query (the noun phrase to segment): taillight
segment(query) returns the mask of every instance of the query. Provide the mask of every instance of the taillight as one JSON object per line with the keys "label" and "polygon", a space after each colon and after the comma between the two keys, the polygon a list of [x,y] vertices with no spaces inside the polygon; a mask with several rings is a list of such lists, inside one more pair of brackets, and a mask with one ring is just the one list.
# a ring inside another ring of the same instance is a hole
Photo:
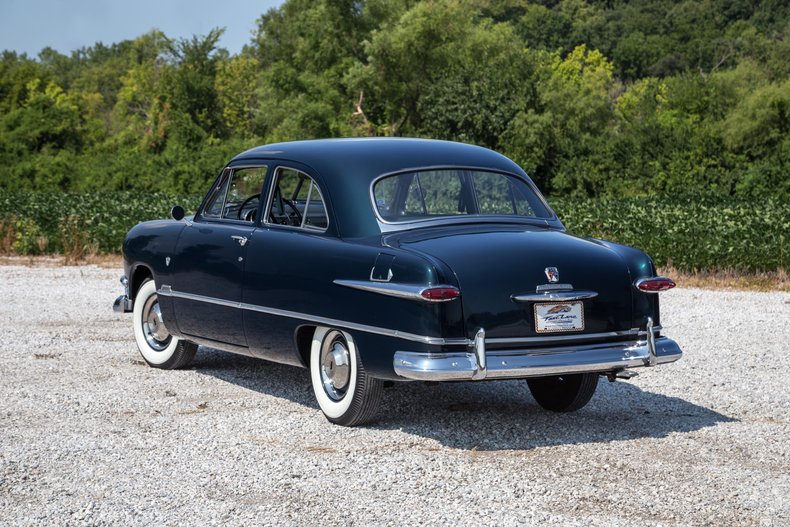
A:
{"label": "taillight", "polygon": [[420,296],[426,300],[433,302],[443,302],[452,300],[460,296],[460,290],[454,287],[440,286],[438,287],[429,287],[420,291]]}
{"label": "taillight", "polygon": [[641,291],[648,293],[656,293],[668,290],[676,286],[675,282],[671,279],[666,277],[653,277],[649,278],[643,278],[636,281],[635,286]]}

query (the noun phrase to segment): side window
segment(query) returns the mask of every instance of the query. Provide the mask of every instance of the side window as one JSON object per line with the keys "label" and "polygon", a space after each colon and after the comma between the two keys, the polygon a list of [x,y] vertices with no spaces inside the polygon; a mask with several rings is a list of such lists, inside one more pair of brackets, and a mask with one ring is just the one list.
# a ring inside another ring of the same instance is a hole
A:
{"label": "side window", "polygon": [[267,171],[266,166],[228,170],[224,173],[220,182],[210,196],[202,215],[207,218],[237,220],[253,222],[257,219],[261,190]]}
{"label": "side window", "polygon": [[296,170],[288,168],[282,168],[278,170],[268,216],[267,222],[282,225],[322,231],[328,227],[328,217],[322,194],[319,188],[309,176]]}

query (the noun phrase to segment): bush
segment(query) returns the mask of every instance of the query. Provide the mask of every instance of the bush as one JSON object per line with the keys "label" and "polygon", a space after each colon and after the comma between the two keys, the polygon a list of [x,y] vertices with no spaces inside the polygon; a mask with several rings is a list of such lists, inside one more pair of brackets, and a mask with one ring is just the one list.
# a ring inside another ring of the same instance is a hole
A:
{"label": "bush", "polygon": [[91,248],[86,222],[78,214],[73,214],[65,218],[59,229],[63,255],[64,255],[66,264],[82,261]]}
{"label": "bush", "polygon": [[670,264],[679,269],[691,271],[700,270],[732,269],[746,271],[770,271],[785,268],[787,232],[790,225],[790,201],[778,198],[745,198],[744,197],[686,196],[615,199],[552,199],[552,205],[570,233],[578,235],[606,239],[645,250],[659,266]]}
{"label": "bush", "polygon": [[[705,270],[774,271],[786,267],[786,243],[790,225],[790,201],[778,198],[690,196],[603,199],[555,198],[549,200],[569,232],[579,236],[602,238],[643,249],[654,258],[657,265],[670,264],[681,270]],[[50,250],[74,256],[92,250],[105,253],[120,253],[125,232],[141,221],[169,217],[169,209],[178,203],[188,211],[195,211],[201,200],[201,196],[138,192],[94,193],[88,194],[67,193],[63,194],[0,191],[0,241],[12,235],[14,241],[12,251],[25,254],[43,252],[40,242],[47,239]]]}
{"label": "bush", "polygon": [[33,255],[43,251],[39,249],[42,245],[41,240],[45,238],[40,227],[32,218],[26,217],[15,218],[13,225],[14,231],[14,240],[12,244],[12,249],[13,253],[21,255]]}
{"label": "bush", "polygon": [[[125,233],[137,223],[153,219],[169,217],[170,208],[175,204],[180,204],[188,211],[195,211],[202,197],[194,196],[176,196],[169,194],[141,192],[85,193],[45,193],[0,191],[0,219],[17,218],[16,222],[24,221],[28,227],[36,225],[36,235],[47,237],[50,251],[64,253],[74,249],[75,245],[83,242],[73,237],[74,229],[62,227],[68,221],[79,222],[85,232],[85,247],[93,246],[98,253],[120,253]],[[28,234],[25,238],[26,248],[36,244],[35,239]],[[15,248],[14,252],[21,253]]]}

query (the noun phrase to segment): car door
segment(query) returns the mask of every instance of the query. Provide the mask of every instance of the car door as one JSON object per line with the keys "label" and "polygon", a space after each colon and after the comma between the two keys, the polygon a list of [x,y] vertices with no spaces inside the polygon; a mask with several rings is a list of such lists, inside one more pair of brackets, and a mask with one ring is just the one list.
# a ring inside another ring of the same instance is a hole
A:
{"label": "car door", "polygon": [[174,310],[179,329],[184,334],[238,346],[247,346],[243,325],[243,313],[240,307],[246,255],[250,245],[254,244],[253,234],[260,212],[260,195],[267,170],[266,166],[228,168],[218,180],[195,219],[181,234],[175,251],[173,281]]}
{"label": "car door", "polygon": [[313,313],[322,311],[316,305],[328,302],[330,282],[326,282],[324,274],[316,272],[322,265],[325,255],[333,253],[331,246],[336,242],[324,200],[324,194],[317,181],[310,175],[305,167],[299,168],[280,164],[273,172],[262,224],[254,233],[254,246],[250,247],[245,268],[245,286],[242,300],[248,307],[244,313],[244,323],[250,351],[257,356],[275,361],[298,364],[300,359],[294,352],[293,340],[295,328],[301,323],[296,318],[281,313]]}

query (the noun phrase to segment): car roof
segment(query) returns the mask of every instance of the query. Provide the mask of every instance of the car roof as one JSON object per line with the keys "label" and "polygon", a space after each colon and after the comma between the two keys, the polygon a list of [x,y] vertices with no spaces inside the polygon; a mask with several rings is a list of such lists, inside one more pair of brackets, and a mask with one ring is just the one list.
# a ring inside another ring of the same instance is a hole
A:
{"label": "car roof", "polygon": [[517,165],[501,154],[485,148],[457,142],[410,138],[346,138],[297,141],[271,144],[257,147],[237,155],[230,164],[237,164],[258,160],[268,159],[298,162],[311,168],[318,174],[319,182],[325,189],[338,224],[338,235],[345,237],[357,237],[374,235],[380,232],[370,196],[370,183],[383,174],[420,168],[453,166],[488,168],[527,176]]}

